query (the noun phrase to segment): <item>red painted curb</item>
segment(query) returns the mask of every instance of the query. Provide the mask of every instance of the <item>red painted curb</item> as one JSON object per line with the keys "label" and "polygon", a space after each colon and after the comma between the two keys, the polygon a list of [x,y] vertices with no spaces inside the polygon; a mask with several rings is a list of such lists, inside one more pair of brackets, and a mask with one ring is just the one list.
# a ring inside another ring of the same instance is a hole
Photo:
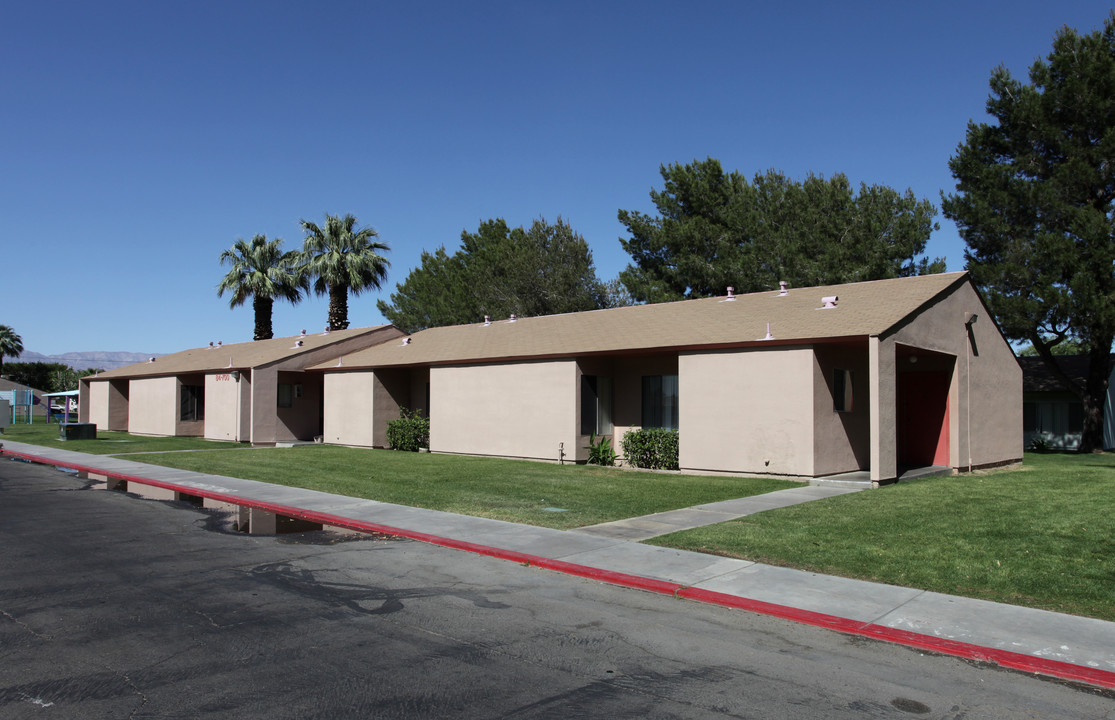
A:
{"label": "red painted curb", "polygon": [[4,449],[0,445],[0,455],[76,470],[176,491],[351,530],[382,533],[528,565],[611,584],[775,617],[847,634],[857,635],[955,657],[997,664],[1007,668],[1115,689],[1115,672],[947,639],[840,617],[629,574],[606,570],[474,543],[262,501],[125,474]]}
{"label": "red painted curb", "polygon": [[846,633],[854,633],[863,623],[836,616],[796,608],[694,587],[687,587],[679,591],[678,597],[705,603],[714,604],[771,616]]}
{"label": "red painted curb", "polygon": [[799,609],[697,588],[688,587],[678,592],[678,597],[745,610],[786,619],[847,634],[852,634],[966,659],[994,663],[1008,668],[1084,682],[1115,689],[1115,673],[1098,669],[955,640]]}

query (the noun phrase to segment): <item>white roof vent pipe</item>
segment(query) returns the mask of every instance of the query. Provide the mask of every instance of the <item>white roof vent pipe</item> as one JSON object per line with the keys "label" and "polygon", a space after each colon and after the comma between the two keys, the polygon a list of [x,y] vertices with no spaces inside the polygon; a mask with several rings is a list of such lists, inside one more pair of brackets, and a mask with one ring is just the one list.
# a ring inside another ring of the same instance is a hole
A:
{"label": "white roof vent pipe", "polygon": [[730,286],[727,289],[727,294],[726,301],[734,301],[735,299],[734,291],[734,287]]}
{"label": "white roof vent pipe", "polygon": [[303,341],[298,339],[294,345],[291,349],[297,349],[302,347],[303,345]]}
{"label": "white roof vent pipe", "polygon": [[305,337],[306,335],[306,329],[301,329],[300,336],[301,337]]}
{"label": "white roof vent pipe", "polygon": [[150,363],[148,364],[156,362],[156,358],[154,357],[150,357],[148,361],[146,362]]}
{"label": "white roof vent pipe", "polygon": [[221,347],[223,345],[222,341],[218,340],[216,344],[217,344],[217,347]]}
{"label": "white roof vent pipe", "polygon": [[226,369],[230,369],[233,368],[233,358],[230,356],[229,362],[227,366],[226,365]]}
{"label": "white roof vent pipe", "polygon": [[775,339],[771,331],[770,323],[768,321],[766,324],[766,333],[765,337],[758,339],[761,341],[767,341]]}
{"label": "white roof vent pipe", "polygon": [[788,295],[788,283],[785,281],[779,281],[780,290],[777,297],[783,297]]}
{"label": "white roof vent pipe", "polygon": [[327,336],[330,332],[330,326],[326,325],[322,334]]}
{"label": "white roof vent pipe", "polygon": [[826,296],[821,298],[823,305],[820,309],[829,309],[837,307],[838,296]]}
{"label": "white roof vent pipe", "polygon": [[491,319],[489,315],[485,315],[484,317],[483,326],[487,327],[491,325]]}
{"label": "white roof vent pipe", "polygon": [[509,323],[513,323],[517,321],[517,317],[515,314],[511,314],[507,322]]}
{"label": "white roof vent pipe", "polygon": [[402,340],[402,345],[405,346],[409,345],[411,342],[411,337],[404,337]]}
{"label": "white roof vent pipe", "polygon": [[210,341],[208,345],[208,349],[213,349],[215,345],[213,341]]}

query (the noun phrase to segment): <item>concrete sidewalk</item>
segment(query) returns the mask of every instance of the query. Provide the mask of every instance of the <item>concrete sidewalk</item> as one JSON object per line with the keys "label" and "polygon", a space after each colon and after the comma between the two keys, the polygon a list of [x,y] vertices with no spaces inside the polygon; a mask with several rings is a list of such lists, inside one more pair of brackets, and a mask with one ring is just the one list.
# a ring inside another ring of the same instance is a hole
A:
{"label": "concrete sidewalk", "polygon": [[154,466],[113,457],[98,456],[2,440],[0,454],[69,467],[324,524],[397,535],[649,591],[758,612],[844,632],[1115,689],[1115,623],[875,583],[823,575],[685,551],[643,545],[626,538],[682,529],[687,513],[698,526],[769,508],[850,491],[846,488],[804,487],[763,496],[567,531],[549,529],[404,506],[246,480]]}

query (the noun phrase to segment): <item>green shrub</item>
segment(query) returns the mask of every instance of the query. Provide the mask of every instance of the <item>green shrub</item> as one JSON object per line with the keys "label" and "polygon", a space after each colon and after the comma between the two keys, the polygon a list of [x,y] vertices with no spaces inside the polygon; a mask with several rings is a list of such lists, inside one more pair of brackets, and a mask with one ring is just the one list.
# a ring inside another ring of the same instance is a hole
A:
{"label": "green shrub", "polygon": [[1038,435],[1033,438],[1028,448],[1029,451],[1040,453],[1047,453],[1052,451],[1052,444],[1042,436]]}
{"label": "green shrub", "polygon": [[611,444],[610,439],[606,436],[601,436],[598,440],[594,432],[590,437],[590,444],[586,447],[589,451],[588,464],[600,465],[610,467],[614,466],[617,455]]}
{"label": "green shrub", "polygon": [[679,456],[678,433],[677,429],[645,428],[644,429],[628,431],[623,437],[621,443],[626,461],[633,467],[649,469],[666,469],[675,470],[679,469]]}
{"label": "green shrub", "polygon": [[422,416],[418,410],[409,410],[401,407],[401,417],[387,423],[387,438],[389,446],[395,450],[416,452],[421,448],[429,448],[429,419]]}

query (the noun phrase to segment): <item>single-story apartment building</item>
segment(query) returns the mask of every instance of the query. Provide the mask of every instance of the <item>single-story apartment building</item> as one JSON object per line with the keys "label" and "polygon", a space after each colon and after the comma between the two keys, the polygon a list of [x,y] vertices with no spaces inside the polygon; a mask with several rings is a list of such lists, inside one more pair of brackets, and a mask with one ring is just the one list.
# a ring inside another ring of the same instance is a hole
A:
{"label": "single-story apartment building", "polygon": [[217,343],[168,355],[80,379],[80,421],[95,423],[99,429],[125,431],[141,435],[190,436],[266,445],[284,442],[312,440],[322,434],[322,374],[305,372],[306,367],[399,337],[402,333],[391,325],[367,327],[224,345]]}
{"label": "single-story apartment building", "polygon": [[433,328],[357,351],[309,368],[322,376],[324,442],[375,447],[386,445],[386,426],[404,407],[424,411],[430,419],[430,451],[565,461],[585,461],[590,434],[610,436],[618,449],[625,431],[643,427],[678,428],[682,470],[812,478],[865,470],[875,482],[894,479],[907,467],[938,465],[966,469],[1013,463],[1022,460],[1022,375],[1016,359],[966,272],[794,289],[719,297],[531,318],[504,318],[467,325]]}
{"label": "single-story apartment building", "polygon": [[[1051,449],[1072,450],[1079,448],[1083,427],[1083,405],[1080,399],[1057,379],[1039,357],[1018,357],[1023,373],[1023,423],[1024,443],[1027,448],[1038,439]],[[1109,378],[1104,410],[1103,448],[1109,449],[1115,448],[1115,409],[1113,405],[1115,401],[1115,370]],[[1089,358],[1085,355],[1057,356],[1058,367],[1070,378],[1085,384],[1089,367]]]}

